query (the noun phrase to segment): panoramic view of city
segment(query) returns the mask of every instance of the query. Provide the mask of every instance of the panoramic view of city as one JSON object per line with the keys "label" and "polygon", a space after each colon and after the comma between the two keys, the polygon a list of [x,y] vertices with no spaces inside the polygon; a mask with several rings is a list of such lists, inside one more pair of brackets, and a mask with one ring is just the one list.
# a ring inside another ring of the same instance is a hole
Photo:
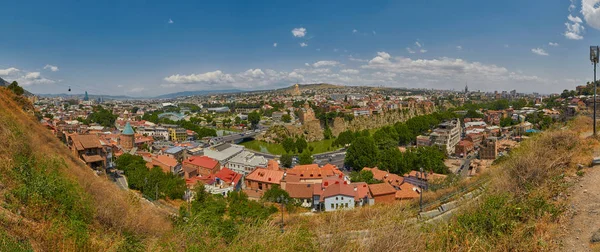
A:
{"label": "panoramic view of city", "polygon": [[518,1],[328,1],[306,2],[274,1],[110,1],[18,1],[3,3],[0,18],[0,177],[0,251],[553,251],[600,251],[600,140],[596,131],[598,85],[596,68],[600,55],[600,0]]}

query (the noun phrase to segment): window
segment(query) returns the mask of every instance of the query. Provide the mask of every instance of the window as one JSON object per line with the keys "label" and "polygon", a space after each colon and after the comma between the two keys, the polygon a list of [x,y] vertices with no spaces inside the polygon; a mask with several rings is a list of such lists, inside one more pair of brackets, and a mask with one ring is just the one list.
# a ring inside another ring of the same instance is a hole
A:
{"label": "window", "polygon": [[332,202],[331,206],[332,210],[334,208],[334,204]]}
{"label": "window", "polygon": [[334,198],[337,200],[338,200],[338,197]]}
{"label": "window", "polygon": [[263,188],[262,183],[259,183],[258,186],[259,190],[262,190]]}
{"label": "window", "polygon": [[348,203],[345,203],[345,207],[347,208],[348,207]]}
{"label": "window", "polygon": [[342,198],[341,196],[341,200],[344,200],[343,196]]}

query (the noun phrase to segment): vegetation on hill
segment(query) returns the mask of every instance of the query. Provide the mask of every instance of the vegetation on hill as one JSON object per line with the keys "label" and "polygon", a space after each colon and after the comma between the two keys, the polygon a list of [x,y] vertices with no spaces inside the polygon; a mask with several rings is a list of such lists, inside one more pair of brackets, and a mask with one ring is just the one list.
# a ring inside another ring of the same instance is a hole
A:
{"label": "vegetation on hill", "polygon": [[171,229],[171,224],[165,216],[158,213],[156,209],[142,202],[136,197],[120,190],[111,182],[105,178],[97,176],[68,150],[66,146],[36,121],[33,115],[24,112],[16,101],[23,102],[21,98],[4,88],[0,88],[0,143],[0,188],[0,224],[4,230],[0,232],[0,251],[15,251],[31,249],[41,251],[72,250],[118,250],[125,242],[125,232],[141,237],[148,241],[155,239]]}
{"label": "vegetation on hill", "polygon": [[184,180],[180,177],[171,173],[166,173],[159,167],[155,166],[151,169],[146,168],[146,163],[141,156],[135,156],[125,153],[116,160],[116,164],[118,168],[124,171],[131,189],[138,190],[146,197],[152,200],[165,199],[165,198],[174,199],[182,199],[186,190],[186,185]]}

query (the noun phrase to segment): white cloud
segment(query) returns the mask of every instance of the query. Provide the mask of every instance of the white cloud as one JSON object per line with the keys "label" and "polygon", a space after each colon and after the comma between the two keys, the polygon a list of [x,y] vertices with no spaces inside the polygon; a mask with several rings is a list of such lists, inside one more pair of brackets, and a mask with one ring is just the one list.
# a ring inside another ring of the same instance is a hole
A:
{"label": "white cloud", "polygon": [[415,53],[415,51],[408,47],[406,49],[408,53],[413,54]]}
{"label": "white cloud", "polygon": [[335,66],[340,65],[340,63],[336,61],[316,61],[312,66],[316,68],[328,66]]}
{"label": "white cloud", "polygon": [[273,47],[277,47],[278,45],[279,44],[275,42],[274,44],[273,42]]}
{"label": "white cloud", "polygon": [[576,7],[574,3],[574,0],[570,0],[570,4],[568,10],[569,12],[573,12],[571,11],[575,10]]}
{"label": "white cloud", "polygon": [[421,48],[420,53],[425,53],[428,51],[426,49],[422,49]]}
{"label": "white cloud", "polygon": [[352,74],[359,74],[360,72],[359,70],[353,69],[344,69],[340,70],[341,73]]}
{"label": "white cloud", "polygon": [[544,49],[540,48],[533,48],[535,49],[531,49],[532,53],[542,56],[547,56],[549,55]]}
{"label": "white cloud", "polygon": [[[380,53],[367,64],[360,67],[364,69],[376,71],[378,76],[391,76],[391,74],[396,74],[391,81],[386,81],[386,83],[413,83],[421,87],[434,87],[435,83],[441,83],[436,88],[447,88],[452,85],[457,86],[462,86],[466,81],[471,82],[479,83],[481,89],[485,89],[494,90],[499,85],[503,85],[504,88],[511,88],[522,87],[524,82],[531,83],[535,82],[542,87],[544,80],[538,76],[527,75],[517,72],[512,72],[503,67],[475,62],[469,62],[461,59],[443,58],[429,60],[423,59],[413,59],[402,57],[388,57],[388,53]],[[381,55],[386,55],[386,57],[381,57]]]}
{"label": "white cloud", "polygon": [[415,43],[415,45],[420,48],[422,47],[421,42],[420,44],[417,40]]}
{"label": "white cloud", "polygon": [[573,16],[570,14],[569,13],[568,20],[574,23],[582,23],[582,22],[581,18],[577,16]]}
{"label": "white cloud", "polygon": [[143,87],[136,87],[131,89],[130,88],[129,93],[139,93],[145,90],[145,88]]}
{"label": "white cloud", "polygon": [[169,19],[168,22],[168,24],[172,24],[175,22],[171,19]]}
{"label": "white cloud", "polygon": [[306,47],[309,45],[307,43],[303,42],[299,44],[301,47]]}
{"label": "white cloud", "polygon": [[24,75],[17,78],[16,80],[20,85],[25,86],[29,86],[39,84],[52,84],[56,82],[57,81],[52,80],[42,77],[40,72],[29,72]]}
{"label": "white cloud", "polygon": [[301,27],[299,28],[295,28],[291,31],[294,37],[304,37],[306,35],[307,31],[305,28]]}
{"label": "white cloud", "polygon": [[368,62],[368,60],[364,59],[356,58],[351,55],[349,57],[348,55],[348,59],[351,61],[358,62]]}
{"label": "white cloud", "polygon": [[32,80],[39,79],[41,75],[40,72],[30,72],[26,74],[23,78],[28,80]]}
{"label": "white cloud", "polygon": [[554,42],[549,42],[548,45],[555,47],[559,46],[559,44]]}
{"label": "white cloud", "polygon": [[579,40],[583,39],[583,38],[582,34],[585,29],[581,24],[582,23],[572,23],[566,22],[568,23],[565,23],[567,30],[565,31],[564,36],[568,39],[575,40]]}
{"label": "white cloud", "polygon": [[458,50],[462,50],[463,49],[462,46],[458,45],[459,46],[456,46],[457,51]]}
{"label": "white cloud", "polygon": [[581,12],[587,24],[588,25],[596,29],[600,29],[600,7],[598,7],[600,0],[582,0],[582,7]]}
{"label": "white cloud", "polygon": [[193,83],[214,85],[219,84],[231,83],[235,81],[231,75],[226,74],[219,70],[211,72],[207,72],[202,74],[180,75],[178,74],[167,77],[164,80],[170,83],[181,84],[193,84]]}
{"label": "white cloud", "polygon": [[124,86],[120,84],[116,86],[119,88],[122,88]]}
{"label": "white cloud", "polygon": [[16,68],[12,67],[10,68],[4,69],[0,69],[0,76],[7,76],[16,74],[20,72],[20,70]]}
{"label": "white cloud", "polygon": [[358,31],[359,30],[353,29],[352,33],[357,33]]}
{"label": "white cloud", "polygon": [[48,64],[46,65],[45,65],[43,69],[49,69],[53,72],[55,72],[59,71],[59,68],[58,67],[53,65]]}

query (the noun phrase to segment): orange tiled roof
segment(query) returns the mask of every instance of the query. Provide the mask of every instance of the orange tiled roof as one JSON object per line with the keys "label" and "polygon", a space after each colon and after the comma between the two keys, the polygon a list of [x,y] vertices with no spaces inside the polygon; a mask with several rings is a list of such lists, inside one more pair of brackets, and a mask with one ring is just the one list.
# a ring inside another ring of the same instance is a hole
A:
{"label": "orange tiled roof", "polygon": [[284,173],[283,171],[267,170],[269,169],[260,168],[256,169],[246,176],[246,180],[251,180],[265,183],[276,184],[280,184],[281,181],[283,177]]}
{"label": "orange tiled roof", "polygon": [[373,184],[369,185],[369,189],[370,191],[373,196],[377,196],[390,194],[394,194],[397,192],[396,191],[393,186],[389,184],[384,182],[385,183]]}
{"label": "orange tiled roof", "polygon": [[419,192],[415,191],[416,188],[417,187],[413,185],[408,183],[402,183],[404,184],[400,185],[400,190],[396,191],[395,197],[397,200],[418,198],[420,196]]}
{"label": "orange tiled roof", "polygon": [[293,198],[298,198],[302,199],[307,198],[312,198],[313,192],[315,185],[316,184],[304,183],[295,183],[291,182],[293,183],[286,183],[285,186],[284,190]]}

